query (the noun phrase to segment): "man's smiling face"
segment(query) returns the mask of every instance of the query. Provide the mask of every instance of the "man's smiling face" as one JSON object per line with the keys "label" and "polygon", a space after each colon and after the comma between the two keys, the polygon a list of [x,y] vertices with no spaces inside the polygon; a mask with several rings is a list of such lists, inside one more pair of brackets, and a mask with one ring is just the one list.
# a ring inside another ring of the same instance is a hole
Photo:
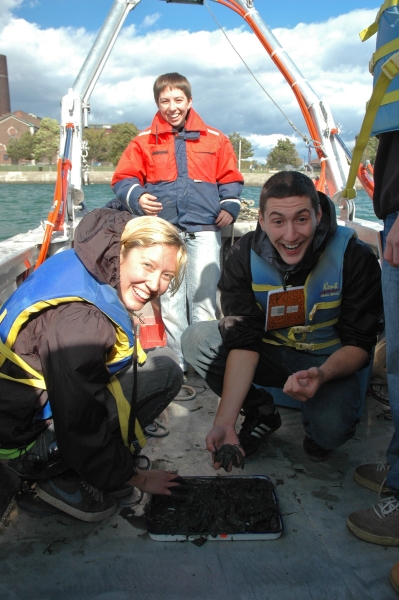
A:
{"label": "man's smiling face", "polygon": [[259,220],[261,228],[267,235],[271,243],[276,249],[285,263],[292,265],[298,264],[303,258],[313,239],[316,228],[320,221],[322,214],[321,207],[316,214],[309,197],[305,196],[292,196],[285,198],[275,198],[271,197],[267,199],[266,206],[263,214],[259,213]]}

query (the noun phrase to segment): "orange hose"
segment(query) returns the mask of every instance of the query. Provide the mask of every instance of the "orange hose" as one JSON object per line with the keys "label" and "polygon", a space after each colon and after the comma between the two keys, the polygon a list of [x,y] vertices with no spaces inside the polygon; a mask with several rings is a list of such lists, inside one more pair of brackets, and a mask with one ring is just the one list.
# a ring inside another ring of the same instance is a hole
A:
{"label": "orange hose", "polygon": [[54,229],[54,225],[57,219],[58,213],[60,209],[62,198],[62,160],[60,157],[57,164],[57,178],[54,195],[54,203],[48,215],[43,240],[37,261],[35,266],[35,270],[43,263],[46,257]]}
{"label": "orange hose", "polygon": [[[321,148],[316,144],[322,144],[317,128],[314,123],[302,94],[296,85],[293,78],[280,62],[277,54],[272,55],[273,49],[264,37],[262,33],[252,19],[250,15],[243,10],[241,6],[235,4],[234,0],[218,0],[219,3],[231,9],[242,16],[247,22],[267,52],[290,86],[296,98],[302,113],[312,141],[316,142],[315,149],[319,159],[325,157],[324,153]],[[325,161],[321,161],[321,176],[318,184],[321,190],[321,185],[325,186],[325,180],[326,168]]]}

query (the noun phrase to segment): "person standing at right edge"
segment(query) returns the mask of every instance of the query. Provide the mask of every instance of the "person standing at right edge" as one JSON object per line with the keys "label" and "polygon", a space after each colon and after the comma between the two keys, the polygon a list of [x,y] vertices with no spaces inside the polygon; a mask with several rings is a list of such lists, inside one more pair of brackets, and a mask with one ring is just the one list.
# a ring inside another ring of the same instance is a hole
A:
{"label": "person standing at right edge", "polygon": [[[390,405],[394,428],[393,436],[386,455],[387,461],[381,464],[364,464],[355,469],[355,480],[362,485],[379,493],[380,502],[371,508],[352,513],[347,520],[347,525],[354,535],[367,542],[387,546],[399,546],[399,319],[398,315],[399,303],[399,115],[399,104],[398,100],[384,104],[386,98],[399,93],[399,75],[396,75],[389,86],[388,91],[374,121],[372,135],[378,135],[379,143],[374,168],[374,192],[373,203],[376,216],[384,221],[383,241],[382,284],[385,320],[386,344],[386,364]],[[377,42],[377,49],[383,50],[387,43],[394,41],[399,42],[399,6],[389,6],[380,14]],[[399,595],[399,561],[391,568],[390,581],[395,590]],[[380,58],[383,64],[393,52]],[[399,69],[399,52],[396,61]]]}

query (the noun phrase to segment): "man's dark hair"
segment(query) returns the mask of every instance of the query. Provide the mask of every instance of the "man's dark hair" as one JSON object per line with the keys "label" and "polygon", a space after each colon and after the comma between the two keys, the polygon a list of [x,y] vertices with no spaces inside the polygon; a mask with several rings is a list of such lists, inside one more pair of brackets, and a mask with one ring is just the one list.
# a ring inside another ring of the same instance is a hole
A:
{"label": "man's dark hair", "polygon": [[166,88],[175,88],[179,89],[184,93],[188,100],[190,100],[192,96],[191,86],[187,78],[183,76],[178,73],[174,72],[175,73],[168,73],[158,76],[154,83],[153,89],[155,102],[158,106],[159,97],[162,91]]}
{"label": "man's dark hair", "polygon": [[308,197],[311,201],[312,207],[317,215],[320,204],[318,193],[311,179],[305,174],[294,171],[282,171],[274,175],[266,181],[261,190],[259,206],[260,211],[263,215],[268,198],[285,198],[293,196]]}

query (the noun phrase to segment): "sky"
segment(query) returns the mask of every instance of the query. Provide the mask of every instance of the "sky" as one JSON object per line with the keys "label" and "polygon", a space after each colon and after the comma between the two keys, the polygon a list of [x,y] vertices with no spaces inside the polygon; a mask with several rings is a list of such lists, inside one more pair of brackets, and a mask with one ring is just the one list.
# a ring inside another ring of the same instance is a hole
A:
{"label": "sky", "polygon": [[[261,88],[227,40],[212,16],[211,11],[238,52],[262,86],[300,131],[307,134],[306,126],[292,91],[244,20],[232,11],[210,0],[202,6],[171,4],[163,0],[141,0],[129,14],[90,99],[91,111],[89,123],[108,124],[129,121],[142,130],[149,125],[156,110],[152,94],[153,81],[161,73],[179,71],[190,80],[193,90],[193,106],[206,122],[228,134],[236,131],[251,141],[256,159],[263,163],[279,138],[287,137],[296,144],[302,159],[307,154],[304,142]],[[360,128],[366,104],[372,92],[372,78],[368,71],[368,62],[375,48],[375,37],[362,44],[357,33],[374,21],[380,3],[369,0],[337,0],[330,2],[311,0],[288,0],[284,1],[254,0],[255,7],[320,99],[327,103],[346,143],[351,147]],[[39,116],[59,119],[61,99],[73,84],[104,20],[112,5],[112,0],[0,0],[0,53],[7,56],[12,112],[19,109]]]}

